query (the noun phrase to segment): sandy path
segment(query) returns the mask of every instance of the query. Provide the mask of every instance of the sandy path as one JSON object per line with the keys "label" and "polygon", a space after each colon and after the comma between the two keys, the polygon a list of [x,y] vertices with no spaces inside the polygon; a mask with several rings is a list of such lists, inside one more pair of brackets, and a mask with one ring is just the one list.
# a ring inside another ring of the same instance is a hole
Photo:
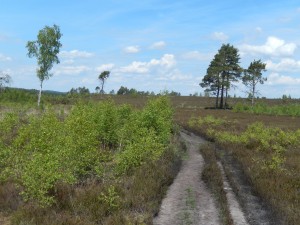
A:
{"label": "sandy path", "polygon": [[212,196],[201,179],[201,175],[204,165],[204,161],[199,152],[199,145],[206,142],[198,136],[192,135],[188,135],[182,132],[181,133],[181,137],[186,141],[187,147],[187,158],[184,162],[181,170],[167,192],[166,198],[163,200],[159,214],[156,218],[154,218],[153,224],[158,225],[216,225],[220,224],[218,216],[218,212]]}

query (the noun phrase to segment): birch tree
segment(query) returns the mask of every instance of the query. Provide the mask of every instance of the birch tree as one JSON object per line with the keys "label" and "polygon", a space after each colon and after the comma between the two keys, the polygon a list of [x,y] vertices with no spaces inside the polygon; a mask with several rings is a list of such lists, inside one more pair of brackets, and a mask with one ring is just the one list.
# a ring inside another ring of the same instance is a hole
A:
{"label": "birch tree", "polygon": [[0,72],[0,91],[2,91],[5,87],[5,86],[10,84],[12,81],[11,77],[9,77],[11,76],[2,72]]}
{"label": "birch tree", "polygon": [[46,26],[41,30],[39,32],[37,36],[37,41],[28,41],[26,46],[28,50],[28,54],[27,54],[29,58],[35,57],[37,60],[38,67],[36,71],[40,82],[40,88],[38,98],[38,107],[40,104],[41,99],[43,84],[44,81],[49,79],[53,74],[49,72],[52,68],[54,63],[60,63],[58,56],[61,46],[60,39],[62,35],[58,26],[54,24],[53,27]]}
{"label": "birch tree", "polygon": [[263,84],[266,80],[267,82],[267,78],[262,77],[262,72],[265,72],[266,70],[266,64],[261,62],[261,60],[254,60],[254,61],[250,63],[249,67],[244,72],[244,74],[242,78],[243,83],[248,89],[248,93],[251,94],[252,100],[251,98],[252,105],[253,107],[254,103],[255,96],[258,92],[256,87],[258,83]]}

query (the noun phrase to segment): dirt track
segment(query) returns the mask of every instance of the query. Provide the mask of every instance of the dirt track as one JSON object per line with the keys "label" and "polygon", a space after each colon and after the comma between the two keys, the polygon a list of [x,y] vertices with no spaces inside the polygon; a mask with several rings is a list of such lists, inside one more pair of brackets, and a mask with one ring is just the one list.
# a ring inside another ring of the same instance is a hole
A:
{"label": "dirt track", "polygon": [[212,196],[206,187],[205,183],[201,179],[201,175],[204,165],[204,161],[199,152],[199,146],[206,142],[198,136],[192,135],[188,135],[182,132],[181,135],[186,142],[187,146],[187,156],[184,162],[181,170],[174,181],[174,182],[170,187],[165,198],[162,203],[161,209],[158,216],[153,221],[154,225],[178,225],[184,224],[207,225],[216,225],[220,224],[218,216],[218,211]]}
{"label": "dirt track", "polygon": [[[218,212],[215,203],[214,198],[206,187],[205,183],[201,180],[201,175],[204,165],[204,161],[199,151],[200,145],[205,143],[205,140],[193,134],[187,134],[181,131],[181,136],[187,145],[187,156],[179,173],[173,183],[168,190],[166,198],[163,200],[159,214],[153,221],[154,225],[200,225],[216,225],[220,224]],[[221,163],[218,163],[223,176],[223,182],[225,191],[231,214],[234,224],[239,225],[249,225],[239,203],[228,182]]]}

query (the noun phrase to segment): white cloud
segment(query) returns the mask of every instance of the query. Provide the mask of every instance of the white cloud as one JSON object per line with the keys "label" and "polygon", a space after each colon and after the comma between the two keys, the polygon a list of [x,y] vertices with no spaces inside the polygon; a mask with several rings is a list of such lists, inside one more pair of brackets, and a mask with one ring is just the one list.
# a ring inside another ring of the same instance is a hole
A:
{"label": "white cloud", "polygon": [[56,70],[55,68],[55,74],[58,75],[62,74],[65,75],[65,74],[68,75],[75,75],[85,72],[92,70],[89,67],[85,66],[60,66],[59,68],[58,66]]}
{"label": "white cloud", "polygon": [[277,73],[272,73],[267,77],[267,81],[266,84],[271,85],[299,85],[300,83],[300,78],[296,78],[289,76],[281,75]]}
{"label": "white cloud", "polygon": [[171,68],[176,65],[176,61],[174,55],[170,54],[166,54],[160,59],[153,59],[148,62],[141,62],[135,61],[130,64],[130,65],[123,67],[121,67],[118,71],[118,72],[125,73],[140,73],[140,74],[149,72],[157,67],[158,67],[161,69],[167,69]]}
{"label": "white cloud", "polygon": [[159,50],[164,48],[166,45],[166,43],[164,41],[161,41],[153,43],[150,47],[151,49],[155,49]]}
{"label": "white cloud", "polygon": [[285,59],[280,59],[282,60],[278,63],[274,63],[270,60],[266,61],[266,69],[268,70],[277,71],[294,72],[300,72],[300,61],[297,61],[293,59],[289,58],[283,58]]}
{"label": "white cloud", "polygon": [[95,53],[86,52],[88,51],[71,50],[72,51],[62,51],[60,54],[61,57],[64,58],[72,59],[77,58],[89,58],[95,55],[93,54]]}
{"label": "white cloud", "polygon": [[10,57],[6,56],[2,54],[0,54],[0,61],[10,61],[13,59]]}
{"label": "white cloud", "polygon": [[98,67],[97,66],[95,70],[98,72],[109,71],[111,70],[116,66],[112,63],[108,63],[110,64],[104,64]]}
{"label": "white cloud", "polygon": [[298,46],[294,43],[287,43],[283,40],[276,37],[270,36],[264,45],[251,45],[245,44],[240,46],[239,49],[243,52],[241,53],[258,54],[263,54],[273,56],[288,56],[293,55],[297,47]]}
{"label": "white cloud", "polygon": [[212,59],[213,55],[212,54],[202,53],[198,51],[192,51],[188,52],[184,54],[183,53],[183,58],[188,59],[192,59],[196,60],[205,61]]}
{"label": "white cloud", "polygon": [[126,73],[145,73],[149,72],[149,68],[148,63],[144,62],[139,62],[135,61],[133,62],[129,65],[124,67],[121,67],[119,70],[119,72]]}
{"label": "white cloud", "polygon": [[227,41],[229,37],[225,34],[222,32],[215,32],[212,34],[212,38],[215,40],[217,40],[223,42]]}
{"label": "white cloud", "polygon": [[174,69],[176,70],[173,70],[168,73],[163,74],[155,79],[155,80],[162,81],[184,81],[191,80],[193,77],[190,75],[182,74],[178,69]]}
{"label": "white cloud", "polygon": [[138,53],[140,50],[139,46],[129,46],[125,48],[124,47],[124,52],[127,53]]}

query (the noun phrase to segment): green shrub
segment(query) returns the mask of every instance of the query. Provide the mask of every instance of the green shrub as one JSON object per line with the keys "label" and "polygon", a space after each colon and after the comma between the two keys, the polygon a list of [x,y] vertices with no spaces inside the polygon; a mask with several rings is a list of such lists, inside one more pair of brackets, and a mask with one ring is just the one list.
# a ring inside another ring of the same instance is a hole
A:
{"label": "green shrub", "polygon": [[56,200],[54,195],[56,183],[76,184],[83,181],[88,177],[94,176],[101,180],[105,168],[112,168],[120,174],[132,171],[142,165],[159,159],[169,144],[172,130],[172,111],[169,100],[165,96],[150,101],[142,111],[133,110],[130,106],[117,106],[110,100],[95,104],[78,104],[74,106],[68,115],[62,117],[50,109],[37,115],[28,116],[27,120],[21,122],[19,117],[14,114],[7,114],[4,119],[0,121],[0,148],[0,179],[5,182],[11,180],[21,187],[24,200],[33,201],[44,207],[52,205]]}

